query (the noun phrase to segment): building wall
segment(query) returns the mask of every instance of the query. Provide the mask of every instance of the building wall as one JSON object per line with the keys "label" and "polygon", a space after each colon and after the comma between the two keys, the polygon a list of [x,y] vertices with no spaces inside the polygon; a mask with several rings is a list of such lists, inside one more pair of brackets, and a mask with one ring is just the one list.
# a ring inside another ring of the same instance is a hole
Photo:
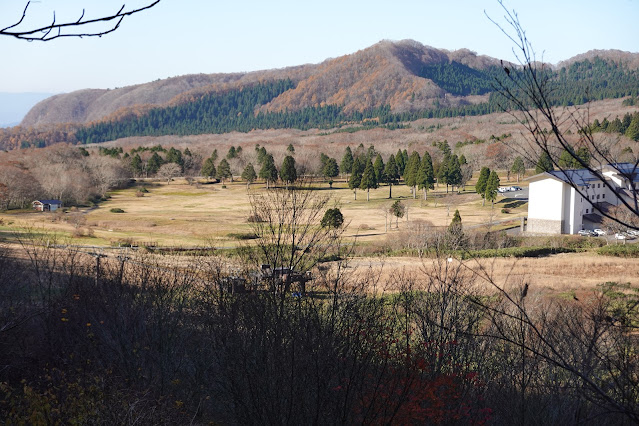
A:
{"label": "building wall", "polygon": [[530,218],[530,216],[527,220],[526,232],[534,234],[561,234],[564,226],[563,221]]}
{"label": "building wall", "polygon": [[535,181],[530,183],[529,188],[529,197],[528,224],[527,231],[533,233],[561,233],[564,226],[564,183],[551,178]]}
{"label": "building wall", "polygon": [[577,190],[568,184],[563,183],[564,205],[563,218],[564,216],[564,224],[562,228],[562,233],[569,234],[576,234],[583,226],[583,212],[582,208],[584,204],[583,198],[578,194]]}

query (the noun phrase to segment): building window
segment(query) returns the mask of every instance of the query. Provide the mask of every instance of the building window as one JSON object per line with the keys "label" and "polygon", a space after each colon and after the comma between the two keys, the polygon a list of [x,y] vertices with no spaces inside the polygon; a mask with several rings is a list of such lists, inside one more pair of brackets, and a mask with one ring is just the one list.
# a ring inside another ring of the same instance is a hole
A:
{"label": "building window", "polygon": [[597,188],[600,188],[600,185],[602,184],[598,183],[597,186]]}
{"label": "building window", "polygon": [[601,198],[600,197],[599,193],[598,195],[597,193],[597,199]]}
{"label": "building window", "polygon": [[586,209],[586,214],[588,214],[589,213],[589,209]]}
{"label": "building window", "polygon": [[602,197],[603,198],[605,199],[605,194],[603,194]]}

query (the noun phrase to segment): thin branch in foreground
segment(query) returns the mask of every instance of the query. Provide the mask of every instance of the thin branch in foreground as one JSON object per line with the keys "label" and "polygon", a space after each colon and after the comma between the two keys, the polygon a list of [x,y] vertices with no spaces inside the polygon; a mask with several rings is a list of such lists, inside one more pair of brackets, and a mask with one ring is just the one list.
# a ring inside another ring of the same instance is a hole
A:
{"label": "thin branch in foreground", "polygon": [[[31,1],[27,3],[19,20],[15,23],[0,30],[0,36],[7,36],[29,41],[49,41],[57,38],[70,37],[92,37],[105,35],[116,31],[120,26],[125,17],[133,15],[151,8],[157,5],[162,0],[156,0],[147,5],[133,10],[125,11],[125,4],[114,14],[98,18],[90,19],[84,19],[85,15],[84,8],[79,20],[60,23],[57,22],[55,13],[54,11],[52,22],[48,25],[32,29],[18,30],[14,30],[23,23],[26,17]],[[82,29],[86,28],[93,24],[115,21],[108,29],[97,31],[83,31]],[[68,29],[72,29],[70,33],[63,32]],[[72,31],[79,28],[82,30]]]}

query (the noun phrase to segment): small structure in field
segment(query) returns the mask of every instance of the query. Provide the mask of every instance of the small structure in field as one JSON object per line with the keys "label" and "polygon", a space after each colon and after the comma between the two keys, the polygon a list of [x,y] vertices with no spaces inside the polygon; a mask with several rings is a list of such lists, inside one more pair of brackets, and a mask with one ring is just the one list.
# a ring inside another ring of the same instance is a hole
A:
{"label": "small structure in field", "polygon": [[36,200],[32,202],[33,209],[37,211],[48,211],[52,212],[58,209],[62,208],[62,202],[59,200]]}
{"label": "small structure in field", "polygon": [[260,281],[273,287],[277,291],[289,292],[292,284],[296,284],[298,288],[298,293],[302,295],[306,294],[306,283],[313,279],[312,275],[310,271],[303,272],[293,270],[287,267],[278,267],[272,268],[271,265],[265,264],[261,266],[261,270],[259,276]]}

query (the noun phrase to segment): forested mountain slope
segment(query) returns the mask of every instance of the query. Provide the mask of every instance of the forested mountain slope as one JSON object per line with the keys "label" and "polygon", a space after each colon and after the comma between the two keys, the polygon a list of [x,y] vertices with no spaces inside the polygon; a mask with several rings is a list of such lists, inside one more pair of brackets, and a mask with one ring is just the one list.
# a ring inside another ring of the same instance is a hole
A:
{"label": "forested mountain slope", "polygon": [[[327,128],[353,124],[397,126],[402,122],[424,117],[443,117],[484,114],[500,110],[500,101],[493,91],[496,79],[504,80],[504,72],[500,61],[463,49],[453,52],[432,48],[410,40],[397,42],[383,41],[353,54],[327,60],[320,64],[241,74],[190,75],[112,90],[85,90],[52,97],[35,106],[22,123],[22,127],[74,123],[78,129],[69,142],[100,142],[128,136],[217,133],[273,128]],[[592,51],[554,66],[544,67],[553,85],[551,101],[557,105],[581,104],[587,101],[639,94],[639,54],[616,51]],[[0,141],[6,148],[16,144]],[[39,144],[50,144],[45,136]]]}

